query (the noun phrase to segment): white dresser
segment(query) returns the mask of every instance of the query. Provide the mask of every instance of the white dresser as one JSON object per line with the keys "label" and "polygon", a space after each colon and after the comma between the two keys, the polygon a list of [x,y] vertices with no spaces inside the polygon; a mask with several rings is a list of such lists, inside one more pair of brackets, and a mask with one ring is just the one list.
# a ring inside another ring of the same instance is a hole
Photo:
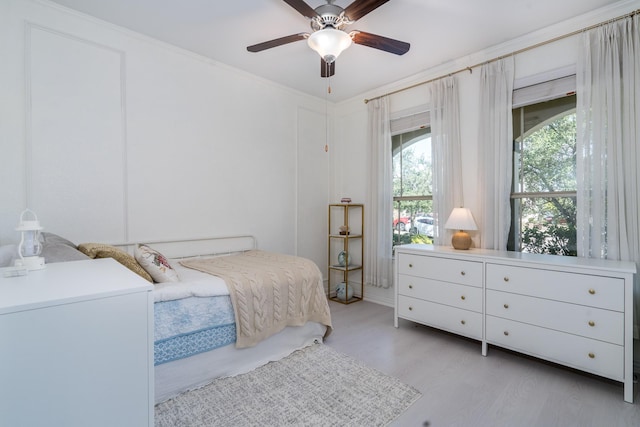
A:
{"label": "white dresser", "polygon": [[624,401],[633,402],[633,281],[636,270],[635,263],[476,249],[458,251],[451,248],[426,245],[404,245],[396,248],[395,279],[396,286],[395,327],[400,317],[482,341],[482,354],[486,356],[489,343],[619,381],[624,382]]}
{"label": "white dresser", "polygon": [[110,258],[50,264],[43,270],[29,272],[27,276],[4,278],[0,271],[0,426],[153,426],[153,316],[152,285]]}

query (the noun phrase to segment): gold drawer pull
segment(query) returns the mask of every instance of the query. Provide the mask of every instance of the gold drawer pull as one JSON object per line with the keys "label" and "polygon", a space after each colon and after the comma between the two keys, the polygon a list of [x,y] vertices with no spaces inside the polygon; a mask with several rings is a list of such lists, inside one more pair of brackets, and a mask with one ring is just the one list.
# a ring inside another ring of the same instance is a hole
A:
{"label": "gold drawer pull", "polygon": [[505,309],[508,309],[509,307],[509,305],[507,304],[505,304],[503,305]]}
{"label": "gold drawer pull", "polygon": [[413,307],[411,306],[409,306],[409,310],[412,311],[413,309]]}
{"label": "gold drawer pull", "polygon": [[463,294],[461,297],[461,300],[466,300],[466,298]]}
{"label": "gold drawer pull", "polygon": [[595,295],[596,292],[595,289],[592,288],[588,290],[589,294],[594,295]]}
{"label": "gold drawer pull", "polygon": [[595,326],[595,322],[594,321],[590,321],[588,322],[589,326],[593,327]]}
{"label": "gold drawer pull", "polygon": [[593,359],[595,358],[595,354],[591,352],[588,354],[589,359],[590,358]]}
{"label": "gold drawer pull", "polygon": [[503,278],[504,282],[509,282],[509,277],[506,276]]}
{"label": "gold drawer pull", "polygon": [[464,325],[466,324],[465,320],[461,320],[461,324]]}
{"label": "gold drawer pull", "polygon": [[461,271],[460,273],[463,277],[464,276],[466,275],[465,271]]}
{"label": "gold drawer pull", "polygon": [[409,268],[412,268],[413,266],[414,265],[410,263],[409,266]]}
{"label": "gold drawer pull", "polygon": [[508,336],[509,334],[509,332],[507,331],[505,331],[503,332],[505,336]]}

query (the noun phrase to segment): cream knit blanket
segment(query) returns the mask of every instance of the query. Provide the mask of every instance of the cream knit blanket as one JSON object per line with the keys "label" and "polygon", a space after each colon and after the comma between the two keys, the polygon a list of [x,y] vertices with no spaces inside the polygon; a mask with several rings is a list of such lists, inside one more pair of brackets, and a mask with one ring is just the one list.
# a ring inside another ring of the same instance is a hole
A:
{"label": "cream knit blanket", "polygon": [[235,313],[237,338],[236,347],[240,348],[253,346],[262,340],[282,330],[287,326],[300,326],[309,321],[314,321],[327,326],[326,337],[331,331],[331,316],[321,274],[314,262],[304,258],[255,250],[238,255],[186,260],[179,262],[184,266],[218,276],[224,279],[228,287]]}

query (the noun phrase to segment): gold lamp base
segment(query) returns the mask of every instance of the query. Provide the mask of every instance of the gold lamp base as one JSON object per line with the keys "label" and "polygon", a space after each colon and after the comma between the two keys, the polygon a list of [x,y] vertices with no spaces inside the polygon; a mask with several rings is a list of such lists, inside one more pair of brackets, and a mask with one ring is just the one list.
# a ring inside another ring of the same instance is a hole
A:
{"label": "gold lamp base", "polygon": [[469,234],[464,231],[460,230],[454,234],[452,238],[452,245],[454,249],[461,250],[468,250],[471,246],[472,240]]}

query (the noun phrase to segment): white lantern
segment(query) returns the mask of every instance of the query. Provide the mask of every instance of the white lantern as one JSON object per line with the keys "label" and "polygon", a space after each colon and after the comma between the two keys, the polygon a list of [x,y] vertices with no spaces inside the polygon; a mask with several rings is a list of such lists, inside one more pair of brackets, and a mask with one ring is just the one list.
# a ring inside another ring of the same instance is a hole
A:
{"label": "white lantern", "polygon": [[[21,240],[18,249],[20,259],[15,261],[15,266],[24,268],[27,270],[37,270],[45,268],[45,262],[44,258],[39,256],[42,251],[42,245],[40,241],[40,232],[42,229],[35,213],[28,208],[21,213],[20,222],[16,230],[21,232]],[[34,218],[26,219],[30,214]]]}

